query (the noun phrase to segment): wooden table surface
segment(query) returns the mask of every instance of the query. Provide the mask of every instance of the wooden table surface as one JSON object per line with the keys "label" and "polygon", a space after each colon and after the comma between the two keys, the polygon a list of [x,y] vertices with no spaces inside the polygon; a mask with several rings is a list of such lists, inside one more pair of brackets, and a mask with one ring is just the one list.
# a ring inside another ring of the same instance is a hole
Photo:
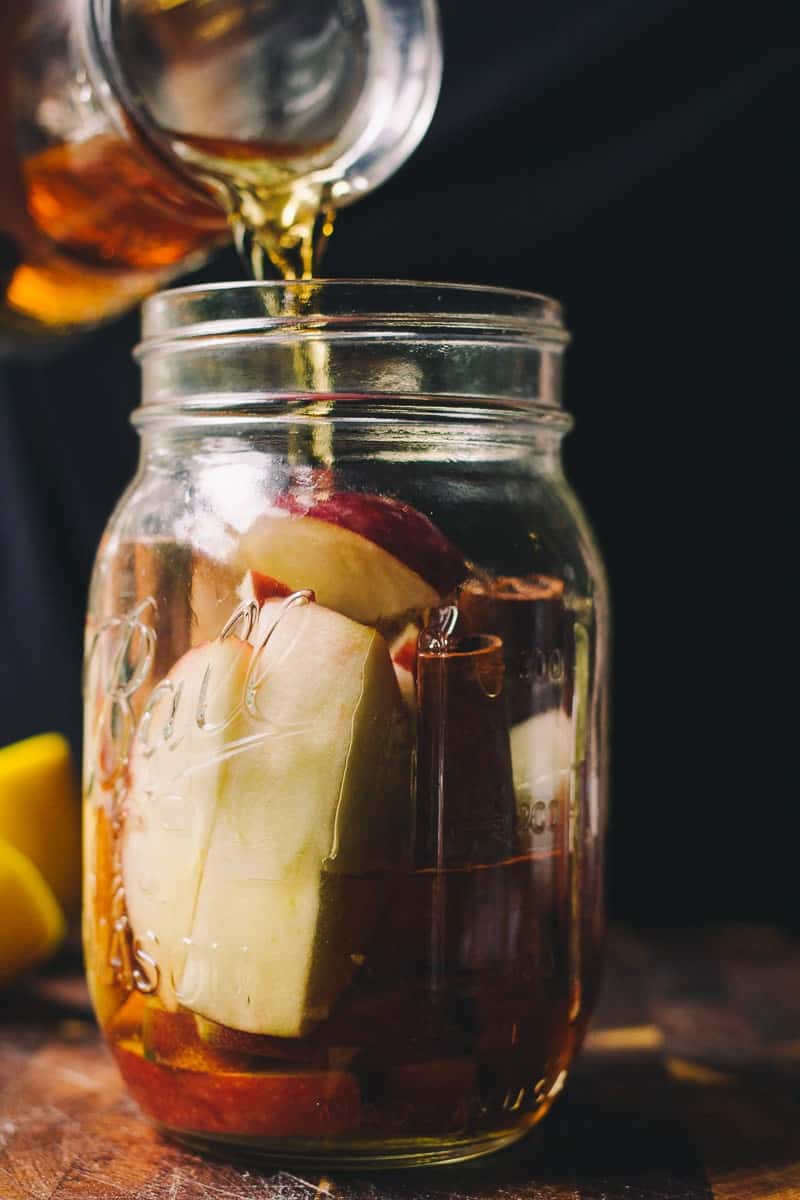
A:
{"label": "wooden table surface", "polygon": [[306,1200],[319,1195],[358,1200],[653,1200],[800,1200],[800,943],[774,930],[740,927],[670,936],[614,935],[603,998],[583,1053],[554,1112],[528,1140],[482,1163],[454,1168],[331,1179],[310,1174],[214,1163],[170,1145],[149,1128],[127,1097],[93,1023],[80,977],[73,972],[52,973],[0,998],[0,1200]]}

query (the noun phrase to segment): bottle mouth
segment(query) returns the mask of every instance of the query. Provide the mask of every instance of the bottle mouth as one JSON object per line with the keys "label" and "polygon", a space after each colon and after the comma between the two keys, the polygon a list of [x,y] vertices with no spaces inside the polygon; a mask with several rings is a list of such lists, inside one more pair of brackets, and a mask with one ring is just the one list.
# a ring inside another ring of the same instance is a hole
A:
{"label": "bottle mouth", "polygon": [[191,412],[252,410],[254,405],[289,400],[369,401],[370,405],[464,405],[521,410],[544,416],[556,425],[570,422],[561,409],[560,360],[569,341],[559,301],[538,293],[472,285],[388,280],[323,280],[203,285],[174,289],[151,296],[143,306],[142,339],[135,353],[144,371],[143,415],[155,406]]}
{"label": "bottle mouth", "polygon": [[247,281],[181,287],[154,294],[142,305],[142,339],[135,353],[141,359],[170,343],[206,337],[245,337],[258,333],[268,336],[347,333],[400,334],[451,328],[480,335],[513,337],[561,346],[569,342],[560,302],[543,294],[489,286],[399,280],[317,279],[262,282]]}

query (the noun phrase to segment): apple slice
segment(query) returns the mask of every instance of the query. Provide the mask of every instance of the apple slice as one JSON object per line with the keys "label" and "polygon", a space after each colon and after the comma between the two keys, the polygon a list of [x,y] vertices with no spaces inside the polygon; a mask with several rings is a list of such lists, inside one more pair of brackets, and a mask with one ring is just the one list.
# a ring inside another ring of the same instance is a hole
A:
{"label": "apple slice", "polygon": [[[149,997],[143,1007],[141,1027],[141,1037],[145,1056],[148,1060],[175,1066],[186,1066],[191,1068],[190,1064],[181,1060],[199,1041],[197,1034],[194,1015],[184,1010],[170,1013],[156,997]],[[209,1062],[213,1064],[213,1055],[209,1055]],[[204,1069],[213,1069],[213,1065],[209,1065]]]}
{"label": "apple slice", "polygon": [[249,1033],[299,1037],[323,1017],[348,981],[379,911],[384,886],[379,873],[411,860],[410,742],[407,722],[386,643],[378,633],[314,603],[292,604],[270,601],[263,605],[256,648],[233,637],[190,651],[175,667],[144,713],[131,758],[131,789],[121,857],[129,917],[139,944],[159,963],[159,994],[169,1009],[182,1005],[214,1022]]}
{"label": "apple slice", "polygon": [[410,622],[392,642],[390,650],[392,659],[396,666],[400,666],[416,677],[418,645],[419,637],[421,631],[419,625]]}
{"label": "apple slice", "polygon": [[242,564],[280,580],[294,590],[313,590],[319,603],[366,624],[374,625],[395,619],[408,611],[420,611],[438,604],[467,573],[462,556],[427,517],[409,505],[388,497],[343,492],[299,510],[289,498],[283,498],[278,505],[258,518],[241,539]]}
{"label": "apple slice", "polygon": [[144,1017],[147,997],[138,990],[133,990],[109,1022],[106,1030],[109,1037],[118,1040],[140,1036]]}
{"label": "apple slice", "polygon": [[171,1066],[197,1071],[248,1070],[251,1066],[248,1056],[242,1053],[219,1051],[211,1047],[200,1038],[194,1014],[185,1010],[170,1013],[156,997],[147,997],[143,1010],[141,1024],[141,1037],[145,1059]]}
{"label": "apple slice", "polygon": [[548,805],[568,787],[572,755],[572,721],[561,708],[554,708],[546,712],[535,715],[511,728],[510,737],[513,781],[518,804],[522,802],[529,804],[541,803]]}
{"label": "apple slice", "polygon": [[233,636],[223,641],[207,643],[188,651],[152,692],[139,723],[129,763],[130,787],[121,850],[123,881],[129,919],[139,944],[158,964],[158,991],[165,1004],[174,1011],[180,1002],[177,991],[191,937],[195,907],[217,815],[218,798],[224,784],[230,741],[235,738],[236,714],[240,709],[253,648]]}
{"label": "apple slice", "polygon": [[126,1085],[145,1114],[166,1127],[182,1132],[268,1137],[310,1137],[342,1134],[356,1127],[359,1121],[360,1098],[357,1080],[348,1072],[305,1070],[252,1072],[238,1071],[204,1071],[172,1067],[146,1059],[140,1042],[127,1040],[112,1045],[111,1049]]}
{"label": "apple slice", "polygon": [[291,589],[284,583],[256,570],[248,570],[238,589],[238,593],[242,601],[249,601],[254,600],[260,607],[269,600],[279,598],[287,598],[291,593]]}
{"label": "apple slice", "polygon": [[402,697],[411,716],[415,721],[417,710],[416,672],[417,668],[417,651],[420,627],[410,622],[391,643],[390,651],[396,676]]}
{"label": "apple slice", "polygon": [[525,849],[524,842],[528,841],[530,849],[542,853],[555,851],[566,836],[566,814],[573,754],[573,723],[560,707],[530,717],[511,728],[510,739],[513,784],[517,808],[517,822],[520,849]]}
{"label": "apple slice", "polygon": [[407,725],[385,640],[377,633],[313,603],[297,607],[265,604],[259,625],[261,644],[251,681],[257,689],[254,724],[268,727],[257,751],[234,756],[229,761],[198,899],[182,986],[184,1004],[215,1022],[248,1032],[298,1037],[322,1019],[353,973],[353,956],[365,952],[367,936],[378,914],[383,885],[375,874],[409,861],[411,833],[410,754]]}
{"label": "apple slice", "polygon": [[200,1016],[195,1016],[197,1036],[211,1051],[228,1055],[246,1056],[261,1059],[294,1062],[300,1065],[323,1067],[328,1065],[330,1060],[327,1043],[318,1031],[309,1038],[282,1038],[246,1033],[218,1024]]}

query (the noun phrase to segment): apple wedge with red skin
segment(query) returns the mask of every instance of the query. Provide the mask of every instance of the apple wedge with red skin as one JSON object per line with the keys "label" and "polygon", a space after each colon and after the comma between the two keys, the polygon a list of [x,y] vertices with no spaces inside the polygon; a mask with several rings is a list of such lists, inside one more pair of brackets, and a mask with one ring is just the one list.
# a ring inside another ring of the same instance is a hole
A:
{"label": "apple wedge with red skin", "polygon": [[431,585],[442,596],[446,595],[465,577],[466,569],[463,557],[427,516],[407,503],[388,496],[355,492],[339,492],[304,509],[288,496],[278,503],[293,513],[324,521],[361,536],[374,543],[403,563]]}
{"label": "apple wedge with red skin", "polygon": [[129,1091],[146,1115],[167,1128],[183,1132],[259,1137],[313,1137],[341,1135],[357,1127],[360,1113],[360,1095],[357,1080],[348,1072],[304,1070],[251,1072],[242,1071],[212,1072],[173,1067],[147,1060],[140,1043],[128,1040],[112,1044],[112,1052]]}
{"label": "apple wedge with red skin", "polygon": [[393,641],[390,647],[390,652],[394,669],[401,695],[411,716],[415,721],[417,705],[416,682],[418,641],[420,632],[419,626],[414,623],[408,623]]}
{"label": "apple wedge with red skin", "polygon": [[238,589],[238,594],[243,601],[255,601],[260,609],[268,600],[286,598],[291,595],[291,589],[283,582],[256,570],[247,571]]}
{"label": "apple wedge with red skin", "polygon": [[417,612],[439,605],[468,572],[462,555],[425,515],[398,499],[365,493],[341,492],[305,506],[290,496],[281,497],[273,508],[261,515],[241,538],[242,567],[277,578],[293,590],[312,589],[318,602],[359,622],[375,626],[398,618],[407,612]]}
{"label": "apple wedge with red skin", "polygon": [[393,661],[395,665],[400,667],[416,677],[417,651],[417,639],[404,641],[393,656]]}

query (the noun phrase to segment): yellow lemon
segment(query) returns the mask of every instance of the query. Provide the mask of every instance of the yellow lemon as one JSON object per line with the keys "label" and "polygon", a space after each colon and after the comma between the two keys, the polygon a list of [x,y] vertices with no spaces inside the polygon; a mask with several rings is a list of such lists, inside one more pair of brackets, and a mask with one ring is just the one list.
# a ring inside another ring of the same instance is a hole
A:
{"label": "yellow lemon", "polygon": [[80,899],[80,804],[69,744],[60,734],[51,733],[35,736],[0,749],[0,836],[30,858],[46,880],[67,915],[77,912]]}
{"label": "yellow lemon", "polygon": [[51,889],[33,862],[8,842],[0,838],[0,973],[0,987],[7,983],[13,976],[39,963],[49,956],[63,938],[65,927],[64,917]]}

